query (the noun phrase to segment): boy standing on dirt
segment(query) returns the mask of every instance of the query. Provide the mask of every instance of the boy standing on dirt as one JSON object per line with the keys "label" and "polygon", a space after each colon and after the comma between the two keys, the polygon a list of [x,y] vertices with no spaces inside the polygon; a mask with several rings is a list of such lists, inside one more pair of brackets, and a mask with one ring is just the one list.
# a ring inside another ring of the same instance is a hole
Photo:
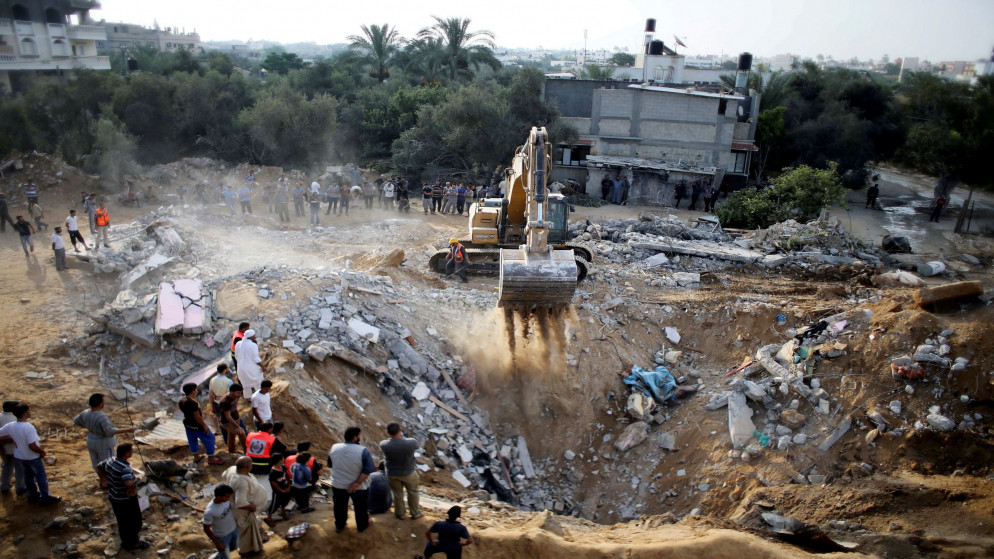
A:
{"label": "boy standing on dirt", "polygon": [[142,527],[142,512],[140,508],[135,476],[128,460],[133,454],[133,445],[129,443],[122,443],[115,448],[115,455],[99,463],[97,470],[101,480],[101,486],[108,488],[108,497],[117,521],[119,534],[123,549],[131,551],[146,549],[152,545],[147,541],[139,538],[139,533]]}
{"label": "boy standing on dirt", "polygon": [[195,462],[202,460],[204,456],[200,451],[200,442],[204,447],[204,451],[208,457],[208,463],[213,465],[224,464],[223,460],[214,458],[215,448],[215,438],[214,434],[204,420],[198,403],[196,399],[198,386],[194,383],[187,383],[182,386],[184,396],[180,398],[178,404],[180,410],[183,414],[183,422],[190,450],[194,457]]}
{"label": "boy standing on dirt", "polygon": [[216,558],[221,559],[229,559],[229,552],[237,548],[239,535],[232,508],[232,499],[234,491],[229,485],[221,484],[214,489],[214,499],[209,503],[204,512],[203,521],[204,531],[218,551]]}
{"label": "boy standing on dirt", "polygon": [[34,426],[27,422],[30,417],[30,407],[25,404],[18,404],[13,411],[17,422],[9,423],[0,428],[0,444],[15,443],[14,457],[20,462],[25,478],[25,486],[27,490],[27,502],[42,505],[49,505],[59,503],[63,498],[50,494],[44,460],[46,453],[39,445],[40,439]]}
{"label": "boy standing on dirt", "polygon": [[79,231],[78,224],[78,219],[76,215],[76,210],[72,209],[65,223],[72,244],[74,248],[75,252],[79,253],[80,251],[77,246],[77,241],[82,244],[84,248],[88,248],[84,239]]}
{"label": "boy standing on dirt", "polygon": [[14,224],[14,229],[19,233],[21,245],[26,257],[30,257],[29,250],[32,254],[34,251],[32,236],[35,232],[34,227],[28,222],[24,220],[23,216],[16,216],[16,221]]}

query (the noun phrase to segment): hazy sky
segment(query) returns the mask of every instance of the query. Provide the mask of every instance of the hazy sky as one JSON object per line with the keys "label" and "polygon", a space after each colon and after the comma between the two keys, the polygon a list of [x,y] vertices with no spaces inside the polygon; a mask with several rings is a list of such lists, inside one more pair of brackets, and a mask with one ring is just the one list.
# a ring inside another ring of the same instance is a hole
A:
{"label": "hazy sky", "polygon": [[365,2],[337,2],[330,0],[101,0],[102,8],[91,14],[97,19],[151,25],[155,19],[163,27],[197,29],[203,41],[263,39],[287,43],[312,41],[321,44],[346,42],[347,35],[359,33],[361,24],[393,24],[407,38],[434,22],[430,16],[472,18],[471,30],[485,29],[494,32],[499,47],[583,48],[586,28],[588,48],[628,47],[631,52],[641,47],[645,18],[657,18],[656,36],[672,46],[674,34],[680,35],[687,48],[678,50],[689,55],[752,52],[759,56],[790,53],[813,57],[819,53],[841,59],[915,56],[933,61],[987,58],[994,47],[994,0],[637,0],[516,2],[505,0],[436,0],[429,2],[406,0],[376,0]]}

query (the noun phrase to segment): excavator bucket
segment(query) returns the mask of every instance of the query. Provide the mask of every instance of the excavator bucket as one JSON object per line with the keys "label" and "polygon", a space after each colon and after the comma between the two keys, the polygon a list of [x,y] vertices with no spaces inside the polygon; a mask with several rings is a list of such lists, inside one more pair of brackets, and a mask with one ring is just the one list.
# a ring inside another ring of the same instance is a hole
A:
{"label": "excavator bucket", "polygon": [[569,305],[573,298],[577,283],[577,268],[573,250],[550,250],[542,252],[528,252],[525,248],[519,249],[500,249],[499,306],[529,305],[546,306]]}

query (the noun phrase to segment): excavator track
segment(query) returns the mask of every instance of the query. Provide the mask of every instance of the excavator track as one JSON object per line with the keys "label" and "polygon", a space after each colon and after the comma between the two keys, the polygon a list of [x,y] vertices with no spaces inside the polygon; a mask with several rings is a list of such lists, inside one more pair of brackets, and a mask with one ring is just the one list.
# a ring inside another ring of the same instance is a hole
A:
{"label": "excavator track", "polygon": [[[492,277],[500,276],[500,248],[466,248],[466,253],[471,264],[465,269],[468,274]],[[591,261],[589,250],[581,246],[568,245],[566,247],[574,250],[575,260],[577,271],[576,282],[582,281],[587,277],[589,267],[586,263]],[[429,270],[445,275],[445,258],[449,250],[440,250],[432,255],[429,261]]]}

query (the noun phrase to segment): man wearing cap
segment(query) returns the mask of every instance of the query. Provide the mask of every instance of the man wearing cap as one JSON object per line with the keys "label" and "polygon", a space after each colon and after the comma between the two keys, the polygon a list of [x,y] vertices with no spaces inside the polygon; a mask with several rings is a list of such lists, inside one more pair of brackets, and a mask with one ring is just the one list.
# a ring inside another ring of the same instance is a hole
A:
{"label": "man wearing cap", "polygon": [[266,368],[262,364],[256,337],[256,332],[253,328],[245,332],[244,338],[235,344],[235,355],[238,364],[237,371],[237,376],[245,391],[245,397],[250,399],[254,392],[260,390]]}
{"label": "man wearing cap", "polygon": [[463,283],[467,282],[467,275],[465,269],[470,265],[466,255],[464,247],[457,238],[451,238],[449,242],[450,251],[446,258],[446,276],[454,274],[458,275]]}

